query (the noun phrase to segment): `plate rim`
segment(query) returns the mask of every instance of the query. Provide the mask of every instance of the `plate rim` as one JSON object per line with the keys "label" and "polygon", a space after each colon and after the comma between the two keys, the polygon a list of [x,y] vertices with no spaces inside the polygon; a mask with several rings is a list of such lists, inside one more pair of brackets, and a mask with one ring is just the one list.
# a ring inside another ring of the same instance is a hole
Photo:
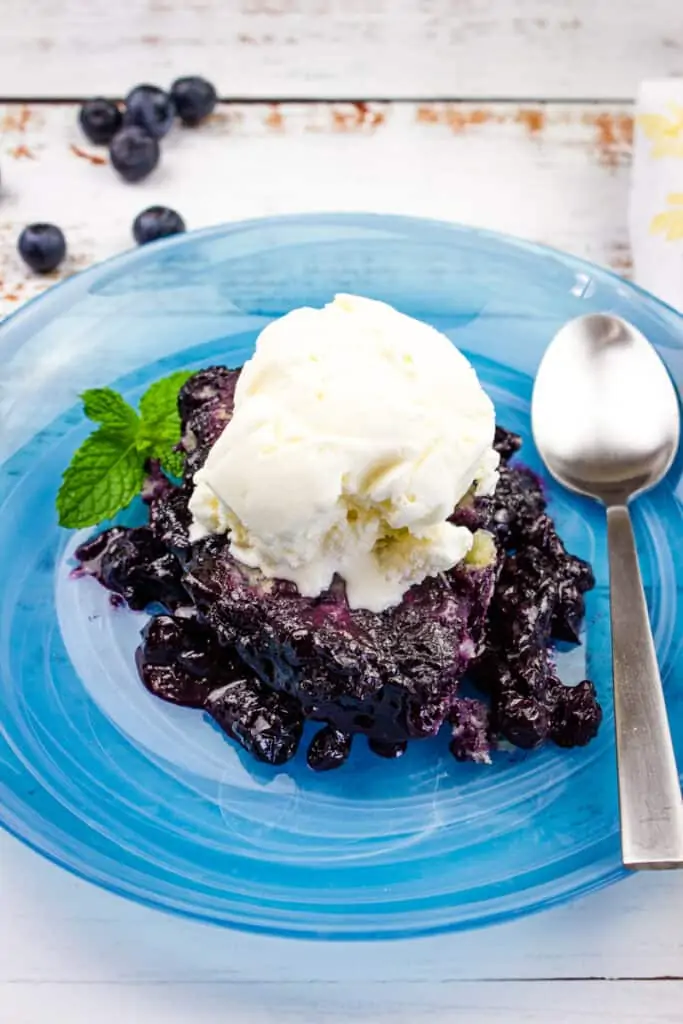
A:
{"label": "plate rim", "polygon": [[310,224],[341,223],[358,218],[399,226],[405,224],[422,225],[449,229],[459,233],[479,236],[524,251],[561,260],[602,275],[633,292],[662,311],[672,315],[683,326],[683,312],[634,282],[623,277],[611,269],[561,249],[497,230],[469,225],[463,222],[394,213],[378,213],[359,210],[355,211],[323,211],[279,214],[224,222],[180,233],[116,253],[62,280],[56,282],[40,293],[23,302],[20,307],[8,314],[0,323],[0,343],[8,326],[23,318],[38,303],[48,301],[59,291],[77,290],[105,269],[115,268],[118,264],[134,266],[137,262],[144,263],[151,254],[182,248],[188,239],[203,239],[266,226],[299,222]]}

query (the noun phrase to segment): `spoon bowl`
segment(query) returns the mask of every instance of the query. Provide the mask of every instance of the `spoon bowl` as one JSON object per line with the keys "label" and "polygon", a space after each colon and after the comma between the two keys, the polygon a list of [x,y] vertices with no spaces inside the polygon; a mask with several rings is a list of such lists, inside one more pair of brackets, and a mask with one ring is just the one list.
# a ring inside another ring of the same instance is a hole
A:
{"label": "spoon bowl", "polygon": [[605,314],[593,314],[572,320],[559,331],[545,353],[536,378],[532,403],[532,427],[535,443],[551,475],[568,488],[601,501],[607,508],[615,719],[623,861],[630,869],[683,867],[683,804],[628,506],[632,499],[660,482],[675,459],[680,437],[679,405],[674,387],[660,358],[645,337],[625,320]]}
{"label": "spoon bowl", "polygon": [[543,358],[537,374],[532,407],[532,425],[535,441],[547,468],[559,482],[577,492],[597,498],[607,504],[624,503],[659,483],[671,466],[679,445],[680,421],[677,395],[664,366],[651,344],[636,328],[617,317],[594,313],[569,322],[556,335]]}

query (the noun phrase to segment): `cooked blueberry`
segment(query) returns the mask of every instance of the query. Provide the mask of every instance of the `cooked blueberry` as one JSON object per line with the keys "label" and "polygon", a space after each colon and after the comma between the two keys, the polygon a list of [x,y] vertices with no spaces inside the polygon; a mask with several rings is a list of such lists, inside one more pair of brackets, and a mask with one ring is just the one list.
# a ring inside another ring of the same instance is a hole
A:
{"label": "cooked blueberry", "polygon": [[525,531],[531,528],[546,507],[546,501],[538,478],[529,470],[523,467],[511,467],[503,464],[500,469],[499,480],[494,494],[488,504],[490,515],[489,527],[503,544],[511,546],[524,545]]}
{"label": "cooked blueberry", "polygon": [[217,94],[213,85],[205,79],[199,76],[188,76],[177,79],[173,84],[170,93],[178,116],[185,125],[194,127],[212,113],[217,101]]}
{"label": "cooked blueberry", "polygon": [[206,678],[209,673],[215,668],[215,663],[212,651],[199,644],[195,646],[191,645],[184,646],[178,653],[178,664],[192,675],[198,678]]}
{"label": "cooked blueberry", "polygon": [[235,390],[241,370],[229,370],[223,367],[212,367],[196,374],[186,382],[179,394],[178,405],[183,432],[182,445],[186,455],[185,478],[191,480],[195,473],[203,464],[211,448],[233,415]]}
{"label": "cooked blueberry", "polygon": [[552,739],[558,746],[565,747],[584,746],[597,735],[602,719],[602,710],[598,701],[594,685],[589,680],[585,680],[574,687],[562,686],[553,714],[550,735]]}
{"label": "cooked blueberry", "polygon": [[562,542],[557,534],[553,520],[547,514],[543,513],[530,520],[526,521],[524,525],[523,542],[524,548],[532,548],[537,550],[545,560],[555,560],[558,564],[566,559],[566,551]]}
{"label": "cooked blueberry", "polygon": [[516,650],[525,646],[547,643],[549,638],[552,618],[557,596],[557,584],[551,575],[535,571],[534,553],[532,549],[507,556],[504,562],[497,585],[491,615],[491,627],[500,646],[505,649]]}
{"label": "cooked blueberry", "polygon": [[147,461],[146,469],[146,473],[141,492],[142,501],[150,505],[159,501],[175,489],[175,486],[162,470],[161,463],[155,459],[151,459]]}
{"label": "cooked blueberry", "polygon": [[161,615],[151,618],[143,632],[143,637],[147,655],[157,660],[165,661],[174,660],[177,653],[182,643],[183,632],[180,620],[167,615]]}
{"label": "cooked blueberry", "polygon": [[488,709],[481,701],[470,698],[458,698],[450,712],[449,719],[451,725],[452,735],[449,747],[452,754],[459,761],[472,761],[478,763],[490,763],[491,740]]}
{"label": "cooked blueberry", "polygon": [[307,763],[314,771],[327,771],[340,767],[348,758],[351,748],[352,736],[349,734],[329,726],[320,730],[312,740],[307,753]]}
{"label": "cooked blueberry", "polygon": [[83,569],[90,575],[94,575],[104,587],[122,596],[132,610],[143,610],[153,603],[158,602],[171,609],[188,601],[181,579],[181,567],[174,555],[145,527],[133,529],[114,527],[98,537],[98,554],[83,561]]}
{"label": "cooked blueberry", "polygon": [[139,213],[133,223],[132,231],[136,242],[140,245],[144,244],[184,232],[186,228],[184,221],[176,211],[170,208],[162,206],[151,206]]}
{"label": "cooked blueberry", "polygon": [[203,707],[207,699],[226,678],[243,678],[246,669],[233,650],[219,648],[213,635],[187,608],[176,616],[159,615],[152,618],[142,632],[142,641],[136,653],[136,660],[140,676],[146,687],[165,700],[194,707]]}
{"label": "cooked blueberry", "polygon": [[558,587],[557,598],[552,619],[552,636],[556,639],[578,644],[581,626],[585,612],[585,602],[582,594],[575,585],[567,581],[561,581]]}
{"label": "cooked blueberry", "polygon": [[471,668],[471,677],[477,687],[485,694],[491,696],[501,691],[513,688],[513,674],[506,657],[488,643],[482,656],[475,661]]}
{"label": "cooked blueberry", "polygon": [[582,593],[589,591],[595,586],[595,579],[592,568],[589,563],[582,559],[572,555],[566,554],[562,568],[564,576],[574,582],[578,590]]}
{"label": "cooked blueberry", "polygon": [[241,371],[218,366],[201,370],[188,379],[179,392],[178,401],[178,409],[184,426],[194,414],[203,410],[221,407],[228,418],[232,414],[235,388]]}
{"label": "cooked blueberry", "polygon": [[[216,644],[213,634],[197,622],[192,620],[185,627],[178,653],[178,663],[192,675],[200,679],[207,679],[213,672],[218,678],[237,671],[243,671],[243,667],[235,651],[223,648]],[[239,664],[239,669],[234,668]]]}
{"label": "cooked blueberry", "polygon": [[300,741],[303,724],[300,709],[297,702],[287,695],[270,692],[261,684],[247,678],[248,671],[245,667],[245,677],[233,679],[213,692],[206,701],[206,709],[221,727],[259,760],[274,765],[283,764],[293,756]]}
{"label": "cooked blueberry", "polygon": [[381,757],[387,759],[396,759],[400,757],[404,754],[407,747],[407,741],[395,742],[391,742],[371,737],[368,742],[369,747],[372,752]]}
{"label": "cooked blueberry", "polygon": [[160,139],[168,133],[173,125],[175,116],[175,105],[170,95],[163,90],[153,85],[144,84],[136,87],[126,97],[125,104],[124,125],[129,126],[136,126],[144,130],[147,134],[156,139]]}
{"label": "cooked blueberry", "polygon": [[185,671],[178,665],[160,665],[148,662],[145,658],[143,649],[139,647],[136,656],[136,660],[139,676],[145,687],[156,696],[168,702],[187,707],[202,708],[210,690],[210,686],[205,684],[203,688],[199,685],[197,679]]}
{"label": "cooked blueberry", "polygon": [[549,716],[542,704],[532,697],[524,697],[513,691],[506,691],[498,695],[494,707],[494,718],[495,726],[502,736],[514,745],[524,749],[530,749],[539,745],[546,739],[549,729]]}
{"label": "cooked blueberry", "polygon": [[499,454],[503,463],[506,463],[521,447],[522,441],[519,435],[512,433],[497,425],[495,429],[494,447]]}
{"label": "cooked blueberry", "polygon": [[79,545],[76,549],[74,556],[78,562],[87,564],[91,562],[95,563],[106,549],[109,539],[109,531],[103,531]]}
{"label": "cooked blueberry", "polygon": [[66,241],[63,233],[57,226],[46,223],[34,223],[24,228],[20,235],[18,242],[18,250],[25,263],[34,271],[38,273],[48,273],[56,269],[62,262],[66,254]]}
{"label": "cooked blueberry", "polygon": [[114,136],[110,144],[110,157],[112,164],[119,174],[128,182],[137,182],[148,176],[158,164],[160,153],[159,142],[140,127],[131,125],[123,128]]}
{"label": "cooked blueberry", "polygon": [[411,735],[417,737],[427,737],[435,735],[438,731],[446,716],[448,709],[444,702],[432,699],[426,701],[423,696],[418,696],[408,702],[407,713],[407,724]]}
{"label": "cooked blueberry", "polygon": [[520,650],[508,652],[507,661],[513,676],[513,687],[518,693],[533,696],[543,702],[548,687],[555,682],[555,669],[545,642],[541,642],[536,645],[531,645]]}
{"label": "cooked blueberry", "polygon": [[81,128],[90,141],[98,145],[104,145],[109,144],[123,123],[123,116],[121,111],[115,103],[103,98],[97,98],[86,101],[82,106],[79,113],[79,120]]}
{"label": "cooked blueberry", "polygon": [[181,487],[175,487],[150,500],[150,527],[156,538],[172,548],[181,551],[190,548],[189,533],[191,515],[188,505],[192,492],[191,484]]}

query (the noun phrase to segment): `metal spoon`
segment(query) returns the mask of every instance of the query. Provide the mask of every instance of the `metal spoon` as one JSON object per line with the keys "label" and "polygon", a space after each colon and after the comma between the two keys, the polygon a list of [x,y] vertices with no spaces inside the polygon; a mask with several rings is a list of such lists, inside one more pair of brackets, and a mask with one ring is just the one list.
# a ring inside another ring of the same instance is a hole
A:
{"label": "metal spoon", "polygon": [[679,444],[680,425],[677,395],[665,368],[652,346],[636,328],[617,317],[598,314],[580,317],[566,324],[553,339],[539,367],[532,400],[532,427],[536,445],[550,473],[566,487],[599,500],[606,506],[610,571],[614,698],[623,863],[631,869],[683,867],[683,804],[629,512],[628,502],[659,482],[671,466]]}

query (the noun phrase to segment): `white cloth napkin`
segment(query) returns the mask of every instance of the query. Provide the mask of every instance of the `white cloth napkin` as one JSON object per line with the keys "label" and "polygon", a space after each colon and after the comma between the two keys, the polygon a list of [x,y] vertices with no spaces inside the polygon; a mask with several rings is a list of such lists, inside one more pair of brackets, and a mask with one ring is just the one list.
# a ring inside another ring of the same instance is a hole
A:
{"label": "white cloth napkin", "polygon": [[642,82],[637,100],[634,133],[633,171],[629,216],[631,243],[634,262],[634,280],[640,285],[683,312],[683,78]]}

